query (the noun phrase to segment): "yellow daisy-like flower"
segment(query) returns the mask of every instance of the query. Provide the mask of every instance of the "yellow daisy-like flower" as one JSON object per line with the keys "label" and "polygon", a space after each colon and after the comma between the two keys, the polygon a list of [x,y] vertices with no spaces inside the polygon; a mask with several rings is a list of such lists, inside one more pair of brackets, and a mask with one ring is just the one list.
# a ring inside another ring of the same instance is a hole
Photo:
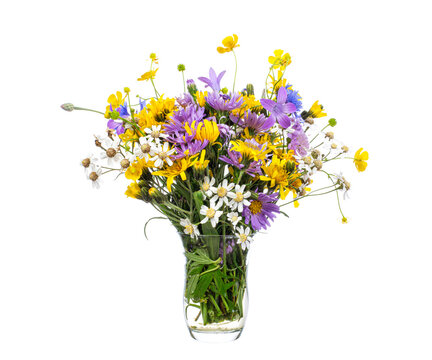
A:
{"label": "yellow daisy-like flower", "polygon": [[195,136],[194,138],[201,141],[208,140],[210,144],[214,144],[218,138],[220,134],[219,129],[216,122],[205,119],[197,125],[195,121],[190,125],[187,123],[185,123],[185,129],[188,134],[191,135],[195,132]]}
{"label": "yellow daisy-like flower", "polygon": [[361,149],[358,149],[354,156],[354,161],[353,161],[358,171],[361,172],[365,171],[365,170],[367,166],[368,165],[366,161],[369,159],[369,156],[367,151],[363,151],[363,148],[359,148]]}
{"label": "yellow daisy-like flower", "polygon": [[169,167],[164,170],[160,170],[152,173],[153,176],[162,176],[167,177],[167,188],[170,193],[172,189],[173,180],[174,182],[175,177],[180,176],[183,181],[187,179],[185,171],[194,164],[190,160],[199,155],[197,154],[190,158],[186,158],[180,159],[175,161],[173,165]]}
{"label": "yellow daisy-like flower", "polygon": [[140,196],[141,190],[141,189],[137,183],[136,182],[132,182],[128,187],[125,193],[126,196],[128,197],[137,198],[139,194]]}
{"label": "yellow daisy-like flower", "polygon": [[126,129],[126,130],[123,134],[119,134],[118,137],[123,141],[121,142],[125,143],[130,140],[135,138],[135,139],[140,135],[136,135],[135,131],[132,129]]}
{"label": "yellow daisy-like flower", "polygon": [[205,160],[206,151],[202,149],[199,159],[197,158],[193,163],[195,169],[198,170],[205,170],[207,167],[210,161],[209,160]]}
{"label": "yellow daisy-like flower", "polygon": [[240,46],[237,44],[238,40],[238,36],[235,34],[232,35],[234,36],[228,36],[222,40],[222,43],[224,47],[218,47],[217,50],[220,54],[228,52],[233,51],[234,48]]}
{"label": "yellow daisy-like flower", "polygon": [[278,50],[273,51],[275,56],[269,56],[268,60],[270,64],[272,64],[273,68],[276,69],[280,68],[283,72],[285,70],[287,66],[291,63],[291,58],[289,54],[290,53],[285,53],[285,55],[283,50],[278,49]]}
{"label": "yellow daisy-like flower", "polygon": [[157,69],[148,71],[149,72],[144,73],[141,77],[136,80],[140,81],[147,81],[151,79],[154,79],[158,68]]}
{"label": "yellow daisy-like flower", "polygon": [[204,92],[198,91],[195,93],[196,97],[196,101],[199,106],[204,107],[206,103],[205,97],[209,96],[207,91]]}
{"label": "yellow daisy-like flower", "polygon": [[[279,89],[282,87],[286,87],[287,85],[287,79],[283,78],[283,72],[280,70],[278,70],[278,72],[277,76],[273,77],[274,76],[270,75],[270,84],[271,86],[267,93],[270,93],[277,94]],[[292,86],[291,86],[287,88],[292,88]]]}
{"label": "yellow daisy-like flower", "polygon": [[158,63],[158,59],[155,53],[151,53],[149,57],[150,57],[151,60],[157,64]]}
{"label": "yellow daisy-like flower", "polygon": [[327,116],[327,113],[324,113],[324,107],[318,103],[318,99],[311,107],[309,111],[311,117],[316,118],[324,117]]}
{"label": "yellow daisy-like flower", "polygon": [[256,161],[265,160],[266,156],[271,150],[266,147],[268,146],[258,143],[252,139],[253,140],[249,140],[243,141],[244,140],[231,141],[232,147],[231,151],[236,151],[241,153],[243,157]]}
{"label": "yellow daisy-like flower", "polygon": [[139,162],[134,162],[128,167],[125,173],[125,177],[130,180],[136,181],[141,177],[143,168]]}
{"label": "yellow daisy-like flower", "polygon": [[147,108],[148,113],[152,115],[155,120],[159,122],[165,122],[170,119],[173,113],[176,109],[175,102],[175,98],[164,98],[163,95],[157,99],[152,98],[146,108]]}
{"label": "yellow daisy-like flower", "polygon": [[106,107],[105,118],[110,118],[109,114],[111,111],[111,110],[110,106],[111,106],[113,110],[117,109],[119,106],[124,104],[124,99],[122,93],[119,91],[117,91],[116,94],[112,94],[108,97],[107,101],[110,105],[109,105]]}
{"label": "yellow daisy-like flower", "polygon": [[262,109],[262,106],[260,102],[261,101],[256,100],[254,95],[244,95],[242,96],[243,102],[241,108],[239,108],[232,110],[232,114],[237,117],[241,117],[249,110],[259,113]]}

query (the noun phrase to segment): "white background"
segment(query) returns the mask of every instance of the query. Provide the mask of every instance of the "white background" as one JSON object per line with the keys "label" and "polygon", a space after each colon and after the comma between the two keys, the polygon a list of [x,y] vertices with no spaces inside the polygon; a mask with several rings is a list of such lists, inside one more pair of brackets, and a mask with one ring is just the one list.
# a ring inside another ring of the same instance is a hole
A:
{"label": "white background", "polygon": [[[317,359],[432,359],[432,250],[430,230],[431,129],[431,62],[430,35],[432,28],[426,1],[222,1],[70,1],[11,1],[1,6],[1,105],[2,159],[0,269],[0,359],[184,359],[264,358]],[[333,132],[351,148],[365,147],[371,156],[366,173],[357,173],[349,160],[342,166],[352,185],[351,199],[342,203],[350,223],[342,226],[334,195],[304,200],[299,209],[287,208],[290,219],[280,217],[268,233],[255,239],[251,253],[249,275],[250,303],[248,320],[242,337],[234,343],[215,345],[198,343],[190,338],[182,317],[183,261],[181,242],[167,222],[157,220],[149,225],[150,242],[143,237],[144,222],[155,213],[148,205],[124,196],[126,182],[106,179],[101,190],[92,190],[78,162],[92,150],[92,134],[102,134],[106,121],[94,113],[62,112],[58,105],[66,102],[103,111],[108,95],[127,86],[142,95],[151,95],[149,84],[135,81],[148,68],[148,53],[156,51],[161,61],[156,83],[160,91],[172,97],[182,91],[181,75],[175,70],[178,63],[186,64],[188,78],[206,75],[211,65],[218,71],[227,70],[223,85],[231,86],[234,68],[232,55],[215,52],[225,35],[239,34],[237,85],[253,82],[259,94],[268,68],[267,58],[275,48],[289,51],[293,60],[287,72],[288,80],[301,92],[306,108],[318,99],[339,123]]]}

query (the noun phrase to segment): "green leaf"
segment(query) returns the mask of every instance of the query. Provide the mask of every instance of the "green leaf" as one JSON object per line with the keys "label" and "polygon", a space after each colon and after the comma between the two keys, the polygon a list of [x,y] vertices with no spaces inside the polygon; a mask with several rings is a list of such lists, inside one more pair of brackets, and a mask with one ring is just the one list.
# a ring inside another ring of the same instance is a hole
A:
{"label": "green leaf", "polygon": [[199,278],[199,280],[195,290],[193,294],[193,298],[196,299],[202,299],[209,286],[212,281],[213,277],[212,273],[208,273],[203,275]]}
{"label": "green leaf", "polygon": [[187,284],[185,292],[185,297],[189,300],[194,292],[196,288],[199,278],[199,274],[195,274],[197,275],[192,275],[187,282]]}
{"label": "green leaf", "polygon": [[289,217],[285,212],[281,211],[280,212],[280,213],[287,217],[288,219]]}
{"label": "green leaf", "polygon": [[207,265],[214,264],[220,261],[220,259],[212,260],[207,254],[204,249],[199,249],[192,253],[188,252],[185,252],[186,257],[190,260],[196,263],[201,264]]}

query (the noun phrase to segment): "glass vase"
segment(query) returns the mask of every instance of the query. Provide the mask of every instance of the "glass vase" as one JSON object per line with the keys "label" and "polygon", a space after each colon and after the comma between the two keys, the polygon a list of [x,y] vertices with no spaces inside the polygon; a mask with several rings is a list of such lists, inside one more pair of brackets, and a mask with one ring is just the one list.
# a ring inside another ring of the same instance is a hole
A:
{"label": "glass vase", "polygon": [[185,318],[190,334],[194,339],[205,342],[222,342],[233,341],[239,338],[245,323],[248,306],[247,279],[247,264],[248,246],[237,244],[237,237],[233,236],[213,235],[203,235],[193,238],[184,234],[180,234],[184,246],[186,259],[184,301],[184,310]]}

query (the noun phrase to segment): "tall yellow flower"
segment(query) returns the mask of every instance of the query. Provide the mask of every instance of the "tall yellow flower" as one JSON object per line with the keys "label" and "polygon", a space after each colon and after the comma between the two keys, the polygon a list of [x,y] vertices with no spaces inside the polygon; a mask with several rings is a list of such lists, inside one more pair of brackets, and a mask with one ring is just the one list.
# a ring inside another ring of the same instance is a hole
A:
{"label": "tall yellow flower", "polygon": [[146,81],[152,79],[154,79],[158,68],[154,70],[151,70],[141,75],[141,77],[136,80],[140,81]]}
{"label": "tall yellow flower", "polygon": [[354,161],[353,161],[358,171],[361,172],[365,171],[365,170],[367,166],[368,165],[366,161],[369,159],[369,156],[367,151],[363,151],[363,148],[359,148],[361,149],[358,149],[354,156]]}
{"label": "tall yellow flower", "polygon": [[324,111],[324,107],[318,103],[318,99],[311,107],[309,111],[310,116],[314,118],[318,118],[327,116],[327,114],[322,111]]}
{"label": "tall yellow flower", "polygon": [[132,182],[128,187],[125,193],[126,196],[128,197],[137,198],[139,194],[140,196],[141,190],[141,189],[137,183],[136,182]]}
{"label": "tall yellow flower", "polygon": [[268,60],[270,64],[272,64],[274,69],[280,68],[282,72],[283,71],[285,70],[287,66],[291,63],[291,58],[289,54],[290,53],[285,53],[285,55],[283,50],[278,49],[278,50],[273,51],[275,56],[269,56]]}
{"label": "tall yellow flower", "polygon": [[222,40],[222,43],[224,47],[218,47],[217,50],[220,54],[228,52],[233,51],[234,48],[239,46],[241,46],[237,44],[238,40],[238,36],[235,34],[232,35],[234,36],[228,36]]}

